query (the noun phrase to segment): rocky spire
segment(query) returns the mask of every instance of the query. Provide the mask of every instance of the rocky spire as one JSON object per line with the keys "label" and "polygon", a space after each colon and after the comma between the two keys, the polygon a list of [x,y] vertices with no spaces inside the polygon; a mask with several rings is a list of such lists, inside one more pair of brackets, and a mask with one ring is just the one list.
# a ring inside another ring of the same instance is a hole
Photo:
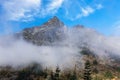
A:
{"label": "rocky spire", "polygon": [[60,27],[64,26],[64,23],[62,21],[61,22],[57,16],[55,16],[49,20],[47,21],[49,22],[44,23],[43,26],[50,26],[48,27],[52,26],[56,27]]}

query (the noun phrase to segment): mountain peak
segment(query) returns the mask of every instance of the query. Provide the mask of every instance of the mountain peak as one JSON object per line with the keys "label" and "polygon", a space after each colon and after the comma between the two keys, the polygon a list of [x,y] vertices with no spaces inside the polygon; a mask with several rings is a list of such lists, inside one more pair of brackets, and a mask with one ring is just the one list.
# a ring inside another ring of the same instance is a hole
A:
{"label": "mountain peak", "polygon": [[58,20],[59,22],[59,18],[56,16],[55,16],[51,19],[54,20]]}
{"label": "mountain peak", "polygon": [[50,26],[59,27],[64,26],[64,23],[62,21],[61,22],[57,16],[55,16],[49,20],[45,23],[42,25],[46,26]]}
{"label": "mountain peak", "polygon": [[28,41],[38,45],[46,45],[47,43],[47,45],[53,42],[57,41],[61,41],[64,37],[64,32],[63,27],[64,29],[64,23],[61,21],[55,16],[42,25],[37,27],[29,28],[24,30],[22,34],[23,34],[23,38]]}

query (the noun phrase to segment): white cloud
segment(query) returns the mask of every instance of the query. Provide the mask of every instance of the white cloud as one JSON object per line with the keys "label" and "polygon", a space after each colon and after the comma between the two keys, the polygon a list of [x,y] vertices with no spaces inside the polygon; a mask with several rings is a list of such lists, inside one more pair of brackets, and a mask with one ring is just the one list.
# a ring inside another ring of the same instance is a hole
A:
{"label": "white cloud", "polygon": [[[120,38],[108,37],[104,37],[106,36],[101,35],[95,31],[91,29],[87,28],[66,28],[65,33],[66,37],[62,42],[60,41],[55,42],[55,44],[51,46],[37,46],[30,44],[23,40],[16,40],[16,38],[14,39],[15,38],[9,35],[7,36],[0,36],[0,66],[5,65],[11,65],[16,66],[26,64],[26,65],[32,62],[44,63],[42,64],[46,67],[56,67],[56,65],[59,65],[61,67],[74,67],[74,64],[77,64],[76,61],[82,63],[82,59],[81,61],[82,55],[80,55],[80,51],[82,50],[82,47],[86,47],[90,49],[97,57],[98,59],[102,59],[104,61],[110,57],[106,58],[106,56],[111,54],[120,57],[120,42]],[[62,28],[63,30],[61,31],[64,31],[64,28]],[[110,60],[107,60],[107,64],[108,62]],[[81,66],[79,63],[78,66],[79,64],[81,68]]]}
{"label": "white cloud", "polygon": [[10,1],[5,1],[3,5],[3,7],[5,11],[5,16],[7,16],[8,20],[11,20],[16,21],[21,20],[26,21],[27,20],[31,20],[34,15],[37,14],[39,7],[40,9],[41,0],[8,0]]}
{"label": "white cloud", "polygon": [[50,14],[55,14],[62,5],[62,3],[65,1],[63,0],[53,0],[51,1],[50,2],[48,5],[47,4],[45,9],[43,8],[41,9],[41,13],[40,11],[42,17],[43,17]]}
{"label": "white cloud", "polygon": [[88,6],[89,7],[81,8],[82,14],[81,12],[82,16],[87,16],[95,11],[94,10],[94,9]]}
{"label": "white cloud", "polygon": [[44,4],[42,5],[43,0],[10,0],[8,1],[6,0],[2,5],[5,12],[4,16],[7,18],[9,19],[7,20],[18,21],[29,21],[33,20],[35,16],[38,16],[43,17],[47,15],[54,14],[57,12],[57,11],[61,6],[63,2],[63,0],[50,0],[52,1],[46,0],[50,2],[48,4]]}
{"label": "white cloud", "polygon": [[98,4],[97,6],[96,4],[96,9],[98,9],[98,10],[103,8],[103,5],[102,4]]}
{"label": "white cloud", "polygon": [[94,1],[92,2],[94,3],[88,3],[84,0],[85,1],[81,0],[79,0],[71,1],[73,0],[69,1],[71,0],[66,0],[65,3],[65,5],[63,6],[65,9],[66,14],[66,18],[67,18],[73,21],[81,18],[86,17],[93,13],[97,10],[99,10],[103,8],[103,5],[101,4],[99,4]]}
{"label": "white cloud", "polygon": [[83,17],[86,17],[95,12],[95,11],[100,9],[104,7],[100,4],[98,4],[96,5],[95,3],[91,5],[87,4],[86,3],[85,1],[81,1],[77,0],[73,1],[67,0],[44,0],[46,1],[42,0],[4,0],[4,2],[3,0],[1,4],[5,14],[2,14],[6,17],[5,18],[11,21],[30,21],[34,20],[35,17],[40,17],[38,18],[45,17],[51,15],[55,15],[61,7],[63,14],[61,16],[71,20],[74,20],[79,19]]}
{"label": "white cloud", "polygon": [[58,9],[60,6],[61,8],[61,6],[63,2],[63,0],[53,0],[47,7],[47,11],[50,11]]}
{"label": "white cloud", "polygon": [[112,34],[116,36],[120,36],[120,20],[116,22],[115,22],[112,27]]}
{"label": "white cloud", "polygon": [[81,8],[81,12],[77,14],[74,18],[71,18],[72,22],[73,21],[77,19],[81,19],[80,18],[89,16],[90,14],[94,13],[95,10],[89,6],[88,6],[84,8],[82,6]]}

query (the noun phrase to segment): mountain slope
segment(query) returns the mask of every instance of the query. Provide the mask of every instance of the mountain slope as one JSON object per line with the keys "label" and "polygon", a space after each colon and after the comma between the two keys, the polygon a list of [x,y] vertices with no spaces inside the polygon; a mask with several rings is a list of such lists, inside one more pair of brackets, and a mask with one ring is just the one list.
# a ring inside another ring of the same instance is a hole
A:
{"label": "mountain slope", "polygon": [[[120,50],[120,46],[119,39],[114,39],[109,37],[105,37],[105,36],[92,29],[79,25],[73,26],[75,27],[70,28],[64,25],[64,23],[60,21],[57,17],[53,17],[52,19],[40,26],[25,29],[19,33],[17,33],[18,37],[17,35],[17,40],[13,38],[11,39],[12,43],[8,45],[9,41],[8,40],[10,39],[3,39],[0,42],[0,50],[2,54],[1,53],[0,61],[4,64],[20,65],[20,69],[12,68],[10,67],[12,66],[0,66],[0,80],[23,80],[21,79],[28,80],[36,80],[37,78],[41,80],[45,80],[47,79],[46,74],[48,74],[48,78],[54,72],[55,72],[55,68],[60,69],[55,67],[59,64],[59,66],[61,70],[60,76],[61,80],[72,80],[68,77],[75,76],[81,80],[83,79],[84,66],[86,61],[89,61],[91,65],[92,77],[95,80],[96,80],[96,76],[98,80],[110,80],[115,76],[119,77],[120,74],[120,53],[119,55]],[[22,37],[23,39],[22,41],[19,37]],[[7,54],[11,54],[7,57],[6,56]],[[49,69],[45,69],[46,66]],[[52,72],[51,67],[54,71]],[[21,65],[26,65],[21,67]]]}
{"label": "mountain slope", "polygon": [[36,45],[51,45],[51,44],[56,42],[57,44],[55,45],[59,46],[59,44],[63,46],[73,47],[76,48],[80,48],[78,49],[82,50],[82,48],[87,48],[91,51],[96,55],[101,56],[105,58],[107,57],[105,56],[116,55],[118,56],[119,49],[114,46],[118,46],[117,45],[115,42],[115,41],[108,37],[106,37],[100,34],[94,30],[89,28],[87,28],[81,25],[77,25],[72,28],[67,27],[64,23],[59,20],[55,15],[53,18],[52,18],[48,21],[42,25],[40,26],[24,29],[21,33],[23,35],[21,35],[25,41],[32,43]]}

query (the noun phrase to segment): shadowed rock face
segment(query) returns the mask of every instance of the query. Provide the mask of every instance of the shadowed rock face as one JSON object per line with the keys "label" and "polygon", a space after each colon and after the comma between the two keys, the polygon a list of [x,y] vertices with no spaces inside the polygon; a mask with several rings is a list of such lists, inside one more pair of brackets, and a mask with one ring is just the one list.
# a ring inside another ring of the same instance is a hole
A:
{"label": "shadowed rock face", "polygon": [[55,16],[56,17],[54,17],[47,22],[40,26],[35,27],[31,28],[24,29],[22,32],[23,38],[24,39],[37,45],[50,45],[48,44],[52,43],[56,41],[60,41],[64,39],[64,29],[62,28],[65,28],[63,23]]}

